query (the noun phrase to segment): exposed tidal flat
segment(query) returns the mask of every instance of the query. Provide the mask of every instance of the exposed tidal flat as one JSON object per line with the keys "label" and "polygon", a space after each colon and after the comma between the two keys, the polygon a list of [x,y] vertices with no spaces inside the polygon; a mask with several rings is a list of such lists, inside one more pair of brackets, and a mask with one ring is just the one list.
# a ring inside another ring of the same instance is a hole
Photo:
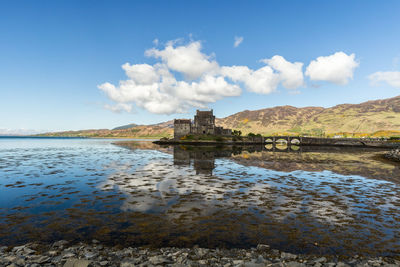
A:
{"label": "exposed tidal flat", "polygon": [[[77,139],[23,139],[1,138],[0,143],[0,243],[2,258],[7,257],[24,257],[27,263],[32,255],[47,257],[41,263],[34,259],[31,264],[65,264],[69,260],[80,259],[90,261],[94,264],[139,264],[226,265],[295,263],[316,266],[327,264],[367,264],[374,266],[399,263],[400,247],[400,164],[383,159],[384,151],[373,149],[308,149],[303,147],[286,152],[266,150],[262,147],[218,147],[160,146],[147,142],[119,142],[115,140]],[[62,248],[54,247],[54,241],[67,240]],[[25,249],[17,246],[25,245],[35,252],[25,255]],[[1,261],[0,265],[12,264],[14,261]],[[324,257],[320,262],[314,261]]]}

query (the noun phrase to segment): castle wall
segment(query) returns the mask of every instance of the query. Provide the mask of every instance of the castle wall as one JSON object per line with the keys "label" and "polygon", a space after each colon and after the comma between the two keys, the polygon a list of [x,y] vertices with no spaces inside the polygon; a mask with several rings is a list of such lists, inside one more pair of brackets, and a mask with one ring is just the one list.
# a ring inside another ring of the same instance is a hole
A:
{"label": "castle wall", "polygon": [[191,124],[190,120],[175,120],[174,123],[174,138],[177,139],[181,137],[191,133]]}
{"label": "castle wall", "polygon": [[215,126],[215,117],[212,110],[210,111],[201,111],[197,110],[195,117],[194,115],[194,120],[193,125],[190,120],[186,119],[176,119],[174,122],[174,138],[177,139],[188,134],[202,135],[204,134],[217,135],[228,136],[232,135],[232,129],[224,129],[223,127],[219,127]]}

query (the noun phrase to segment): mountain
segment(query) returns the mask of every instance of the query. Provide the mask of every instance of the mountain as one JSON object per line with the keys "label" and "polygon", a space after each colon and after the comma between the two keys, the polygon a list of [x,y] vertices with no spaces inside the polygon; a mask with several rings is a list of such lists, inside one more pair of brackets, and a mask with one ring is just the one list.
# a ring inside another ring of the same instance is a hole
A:
{"label": "mountain", "polygon": [[133,128],[140,125],[133,123],[130,124],[126,125],[117,127],[112,129],[113,130],[121,130]]}
{"label": "mountain", "polygon": [[124,129],[111,130],[107,129],[101,129],[85,130],[75,131],[53,132],[41,134],[37,136],[45,136],[68,137],[79,137],[102,138],[151,138],[149,139],[156,138],[169,137],[173,136],[173,129],[165,127],[161,127],[156,125],[140,125],[132,128]]}
{"label": "mountain", "polygon": [[298,108],[291,106],[281,106],[251,111],[246,110],[221,119],[217,119],[217,124],[226,128],[230,128],[240,130],[245,134],[250,132],[259,133],[266,135],[273,134],[289,134],[318,135],[325,134],[330,135],[355,133],[366,134],[370,134],[378,132],[391,131],[396,134],[400,134],[400,102],[400,96],[387,99],[370,101],[359,104],[342,104],[330,108],[316,107],[310,107]]}
{"label": "mountain", "polygon": [[[337,135],[346,136],[350,136],[355,133],[358,136],[383,136],[400,135],[400,96],[387,99],[370,101],[359,104],[343,104],[328,108],[318,107],[310,107],[298,108],[291,106],[280,106],[252,111],[248,110],[236,113],[224,118],[216,119],[216,124],[225,128],[229,128],[242,131],[243,134],[251,133],[259,133],[265,135],[277,134],[288,135],[306,135],[319,136],[323,135],[332,136]],[[71,136],[94,137],[127,138],[150,138],[173,137],[173,120],[165,122],[151,125],[142,125],[130,124],[109,130],[107,129],[93,130],[71,131],[41,134],[41,136]]]}

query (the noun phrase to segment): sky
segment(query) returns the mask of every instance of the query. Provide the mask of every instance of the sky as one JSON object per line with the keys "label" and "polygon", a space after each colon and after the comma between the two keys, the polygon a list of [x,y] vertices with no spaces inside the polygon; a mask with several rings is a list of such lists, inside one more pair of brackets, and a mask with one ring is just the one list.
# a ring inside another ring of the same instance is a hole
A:
{"label": "sky", "polygon": [[176,118],[191,118],[197,109],[213,109],[216,117],[224,117],[245,110],[253,110],[284,105],[329,107],[344,103],[360,103],[365,101],[400,96],[400,1],[227,1],[72,1],[37,1],[1,0],[0,5],[0,133],[13,133],[112,128],[130,123],[153,124]]}

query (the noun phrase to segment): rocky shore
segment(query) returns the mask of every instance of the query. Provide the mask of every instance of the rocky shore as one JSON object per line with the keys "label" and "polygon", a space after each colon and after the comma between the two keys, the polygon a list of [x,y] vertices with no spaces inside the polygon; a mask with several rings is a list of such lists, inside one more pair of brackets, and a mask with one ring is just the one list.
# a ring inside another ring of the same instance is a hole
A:
{"label": "rocky shore", "polygon": [[400,161],[400,148],[398,148],[391,150],[392,151],[386,153],[385,156],[386,158],[396,161]]}
{"label": "rocky shore", "polygon": [[157,249],[152,249],[143,247],[135,248],[104,247],[100,242],[93,240],[91,245],[82,243],[71,245],[66,241],[61,240],[50,245],[45,245],[37,243],[29,243],[25,245],[13,247],[0,246],[0,266],[16,267],[21,266],[37,267],[42,266],[84,267],[93,266],[118,266],[122,267],[139,266],[239,266],[253,267],[262,266],[286,266],[290,267],[313,266],[317,267],[328,266],[334,267],[359,266],[400,266],[400,257],[364,257],[358,256],[342,258],[343,257],[303,255],[297,255],[276,250],[261,244],[252,249],[209,249],[196,247],[190,248],[174,248],[170,247]]}

